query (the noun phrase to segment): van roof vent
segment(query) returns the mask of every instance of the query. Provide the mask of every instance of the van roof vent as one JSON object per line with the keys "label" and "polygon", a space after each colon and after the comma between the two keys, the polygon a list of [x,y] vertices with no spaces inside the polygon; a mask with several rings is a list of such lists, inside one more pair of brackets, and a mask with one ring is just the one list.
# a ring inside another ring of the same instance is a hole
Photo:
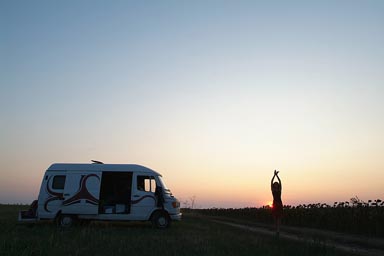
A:
{"label": "van roof vent", "polygon": [[105,164],[103,162],[95,160],[90,160],[94,163],[92,164]]}

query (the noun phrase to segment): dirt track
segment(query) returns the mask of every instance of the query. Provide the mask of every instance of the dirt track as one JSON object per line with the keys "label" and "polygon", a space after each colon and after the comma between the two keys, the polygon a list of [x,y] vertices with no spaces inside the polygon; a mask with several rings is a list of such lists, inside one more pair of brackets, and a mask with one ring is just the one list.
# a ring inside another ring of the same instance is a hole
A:
{"label": "dirt track", "polygon": [[[359,255],[370,256],[384,256],[384,239],[375,239],[327,231],[313,229],[289,227],[283,226],[280,231],[280,239],[284,239],[296,241],[303,241],[308,242],[321,243],[339,250]],[[211,221],[222,224],[265,235],[272,236],[276,236],[275,230],[271,226],[254,223],[251,225],[241,224],[235,223],[227,219],[223,220],[223,219],[210,218]]]}

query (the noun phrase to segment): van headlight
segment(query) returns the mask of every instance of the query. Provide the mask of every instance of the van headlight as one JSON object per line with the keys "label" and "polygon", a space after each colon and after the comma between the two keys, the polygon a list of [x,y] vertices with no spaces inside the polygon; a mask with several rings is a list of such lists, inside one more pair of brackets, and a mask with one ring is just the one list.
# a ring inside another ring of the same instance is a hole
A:
{"label": "van headlight", "polygon": [[177,200],[172,202],[172,207],[175,208],[179,208],[180,206],[180,202]]}

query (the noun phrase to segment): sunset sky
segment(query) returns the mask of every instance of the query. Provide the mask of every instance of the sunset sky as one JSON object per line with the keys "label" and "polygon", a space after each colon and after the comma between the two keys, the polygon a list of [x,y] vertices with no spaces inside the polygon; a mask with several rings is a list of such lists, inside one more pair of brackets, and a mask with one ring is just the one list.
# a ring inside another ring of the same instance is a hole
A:
{"label": "sunset sky", "polygon": [[144,165],[161,173],[174,195],[184,202],[195,195],[197,207],[231,207],[262,206],[272,199],[270,180],[275,169],[279,170],[283,185],[283,204],[291,204],[344,201],[356,196],[364,200],[384,197],[384,1],[213,1],[89,1],[4,1],[0,3],[0,203],[29,203],[37,197],[44,171],[54,162],[72,162],[89,163],[92,158],[108,163],[134,163]]}

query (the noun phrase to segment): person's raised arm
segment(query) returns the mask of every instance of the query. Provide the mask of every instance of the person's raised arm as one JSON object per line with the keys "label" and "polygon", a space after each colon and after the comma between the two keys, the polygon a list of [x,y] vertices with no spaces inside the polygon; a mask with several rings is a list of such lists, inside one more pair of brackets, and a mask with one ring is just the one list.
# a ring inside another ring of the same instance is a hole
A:
{"label": "person's raised arm", "polygon": [[279,182],[280,186],[281,190],[282,188],[282,184],[280,179],[278,175],[278,172],[275,174]]}
{"label": "person's raised arm", "polygon": [[276,175],[276,169],[275,172],[271,180],[271,190],[273,186],[273,181]]}

